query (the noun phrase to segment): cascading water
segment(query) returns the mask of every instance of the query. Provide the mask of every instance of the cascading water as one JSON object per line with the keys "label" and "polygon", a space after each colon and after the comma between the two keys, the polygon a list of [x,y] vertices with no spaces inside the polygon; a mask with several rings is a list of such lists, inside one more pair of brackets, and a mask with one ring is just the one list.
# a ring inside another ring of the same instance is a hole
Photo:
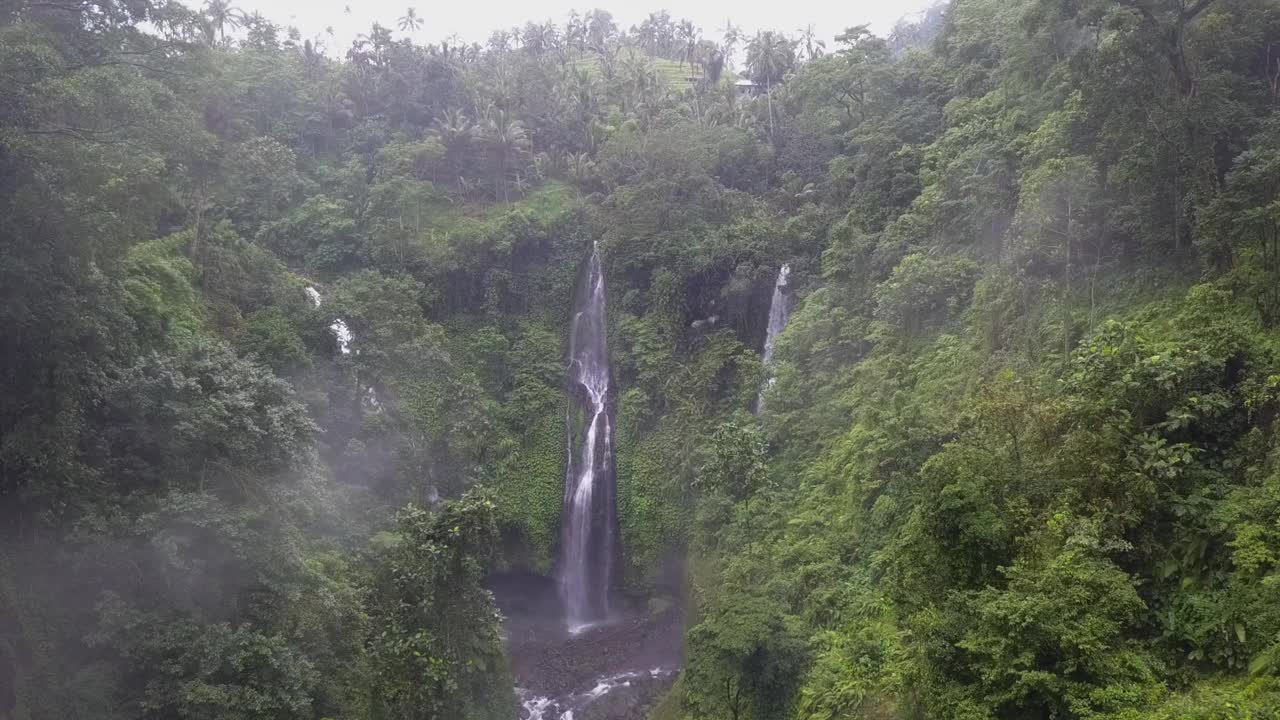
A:
{"label": "cascading water", "polygon": [[[337,342],[341,353],[346,355],[351,353],[351,347],[354,337],[348,326],[342,318],[335,318],[329,327]],[[366,388],[361,400],[361,407],[366,412],[374,414],[382,413],[382,405],[374,387],[370,386]],[[315,287],[307,286],[304,291],[316,309],[322,306],[322,297],[320,293]]]}
{"label": "cascading water", "polygon": [[610,390],[610,371],[606,339],[605,284],[599,252],[595,248],[586,266],[575,302],[571,325],[569,366],[568,457],[558,576],[559,589],[570,632],[574,634],[608,617],[610,591],[615,555],[618,549],[613,444],[613,423]]}
{"label": "cascading water", "polygon": [[[342,354],[351,354],[350,345],[354,338],[349,328],[343,319],[337,317],[330,326],[330,330],[334,334],[339,346],[339,349]],[[316,308],[320,307],[322,303],[322,296],[316,288],[309,286],[305,288],[306,294]]]}
{"label": "cascading water", "polygon": [[[775,284],[770,306],[769,318],[762,359],[767,372],[773,357],[776,340],[787,324],[790,314],[789,276],[791,271],[788,264],[783,264],[779,270]],[[756,406],[757,413],[763,409],[765,392],[774,384],[775,379],[770,372],[765,384],[758,395]]]}

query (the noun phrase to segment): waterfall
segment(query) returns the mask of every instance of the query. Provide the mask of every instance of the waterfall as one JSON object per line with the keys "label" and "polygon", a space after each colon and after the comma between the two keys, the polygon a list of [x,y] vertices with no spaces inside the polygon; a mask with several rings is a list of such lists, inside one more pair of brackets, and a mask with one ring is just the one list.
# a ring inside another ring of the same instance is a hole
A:
{"label": "waterfall", "polygon": [[[337,317],[329,327],[338,342],[340,352],[343,354],[350,354],[350,345],[354,338],[349,328],[343,319]],[[322,297],[318,290],[311,286],[305,287],[305,292],[315,308],[319,308],[322,303]]]}
{"label": "waterfall", "polygon": [[774,384],[775,379],[768,367],[772,361],[776,340],[787,324],[790,313],[789,276],[791,271],[788,264],[783,264],[779,270],[775,284],[770,306],[768,325],[762,358],[762,362],[769,374],[766,381],[757,398],[756,409],[757,414],[763,409],[765,392]]}
{"label": "waterfall", "polygon": [[[354,337],[348,326],[342,318],[335,318],[328,328],[334,335],[339,347],[340,352],[345,355],[351,353],[350,347]],[[382,408],[380,400],[374,387],[369,385],[361,399],[361,408],[368,413],[382,413]],[[322,297],[320,293],[315,287],[307,286],[304,290],[315,308],[321,307]]]}
{"label": "waterfall", "polygon": [[569,389],[567,447],[569,461],[566,476],[558,581],[570,632],[576,633],[608,616],[610,587],[618,545],[613,448],[613,423],[610,393],[610,371],[606,341],[605,284],[598,248],[588,260],[575,301],[571,323],[568,380]]}

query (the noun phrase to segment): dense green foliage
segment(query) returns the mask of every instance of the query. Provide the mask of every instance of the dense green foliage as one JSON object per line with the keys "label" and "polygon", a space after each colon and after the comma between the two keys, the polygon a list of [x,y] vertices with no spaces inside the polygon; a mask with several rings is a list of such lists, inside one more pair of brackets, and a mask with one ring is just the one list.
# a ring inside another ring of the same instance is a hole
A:
{"label": "dense green foliage", "polygon": [[[151,0],[15,2],[0,9],[0,718],[511,718],[515,711],[495,607],[482,582],[491,569],[552,570],[565,466],[564,336],[578,267],[596,241],[607,265],[611,354],[618,388],[617,465],[626,593],[687,601],[686,670],[658,712],[692,720],[802,718],[1270,718],[1280,706],[1280,443],[1280,6],[1270,0],[955,0],[882,39],[852,26],[828,53],[814,36],[763,32],[745,41],[731,25],[719,44],[662,12],[625,31],[603,10],[494,34],[485,45],[415,45],[416,12],[370,30],[341,55],[218,0],[199,11]],[[769,369],[759,359],[774,276],[782,262],[791,264],[797,307]],[[766,372],[776,377],[759,418],[749,414]],[[340,317],[354,338],[343,349],[330,326]],[[757,85],[739,92],[733,69]]]}
{"label": "dense green foliage", "polygon": [[[855,30],[844,50],[806,65],[774,98],[789,133],[817,127],[841,138],[812,182],[816,205],[833,210],[820,263],[808,266],[809,289],[777,348],[777,379],[761,421],[771,446],[767,481],[745,499],[741,483],[705,495],[700,507],[694,575],[701,621],[690,630],[688,668],[679,690],[692,717],[1169,718],[1272,718],[1280,704],[1277,657],[1275,527],[1277,372],[1273,258],[1275,173],[1269,171],[1278,94],[1272,48],[1280,28],[1280,6],[1267,2],[995,2],[955,1],[929,50],[892,55],[880,41]],[[717,449],[704,477],[750,478],[740,451]]]}

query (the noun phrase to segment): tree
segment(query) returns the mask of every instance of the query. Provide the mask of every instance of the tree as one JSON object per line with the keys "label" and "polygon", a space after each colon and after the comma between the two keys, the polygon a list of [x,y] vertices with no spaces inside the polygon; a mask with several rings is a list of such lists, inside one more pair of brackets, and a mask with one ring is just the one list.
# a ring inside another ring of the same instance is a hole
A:
{"label": "tree", "polygon": [[789,704],[805,660],[804,650],[775,603],[746,588],[739,588],[740,592],[719,600],[713,607],[702,608],[702,622],[690,630],[688,636],[689,655],[685,672],[686,702],[700,717],[719,717],[731,720],[761,720],[778,716]]}
{"label": "tree", "polygon": [[234,30],[240,27],[246,22],[247,18],[242,10],[230,4],[230,0],[209,0],[203,9],[210,31],[217,31],[219,42],[226,43],[225,33],[228,27]]}
{"label": "tree", "polygon": [[765,85],[767,98],[771,140],[774,135],[774,115],[772,95],[773,85],[781,82],[792,69],[794,64],[794,44],[782,34],[772,31],[760,31],[748,42],[746,64],[753,81]]}
{"label": "tree", "polygon": [[[1054,247],[1061,249],[1051,255],[1060,262],[1064,292],[1069,296],[1072,291],[1073,268],[1081,263],[1085,239],[1094,236],[1098,189],[1097,172],[1089,158],[1072,157],[1049,161],[1034,170],[1024,182],[1017,220],[1017,225],[1031,254],[1030,262],[1047,258],[1043,248]],[[1069,354],[1071,349],[1072,328],[1069,299],[1063,303],[1063,354]],[[1099,256],[1099,249],[1094,249],[1095,267]]]}
{"label": "tree", "polygon": [[817,38],[814,24],[809,24],[800,30],[800,42],[804,49],[806,54],[806,60],[810,62],[822,56],[825,52],[825,41]]}
{"label": "tree", "polygon": [[529,150],[529,140],[523,123],[506,110],[490,108],[481,127],[480,136],[486,148],[492,170],[494,192],[506,202],[510,202],[510,176],[514,166]]}
{"label": "tree", "polygon": [[766,470],[766,443],[758,429],[730,422],[719,427],[711,439],[711,457],[701,470],[699,484],[710,491],[723,493],[736,501],[747,502],[762,489],[767,479]]}
{"label": "tree", "polygon": [[406,9],[405,15],[401,16],[398,21],[398,26],[401,31],[405,31],[411,33],[415,33],[423,26],[423,20],[417,14],[415,8],[410,7]]}
{"label": "tree", "polygon": [[893,102],[893,60],[883,40],[872,35],[864,25],[844,30],[836,39],[843,47],[832,56],[822,56],[807,63],[804,72],[797,77],[793,91],[800,101],[810,105],[815,113],[832,101],[843,111],[842,124],[850,127],[867,122],[874,105],[879,101]]}
{"label": "tree", "polygon": [[139,488],[154,491],[165,488],[217,488],[234,494],[252,491],[241,475],[248,470],[267,476],[299,466],[305,460],[315,428],[289,385],[261,366],[238,358],[228,346],[201,342],[175,356],[155,355],[141,358],[107,388],[93,420],[104,428],[96,443],[97,462],[112,472],[121,488]]}
{"label": "tree", "polygon": [[585,21],[587,26],[587,40],[592,49],[601,54],[606,53],[607,45],[618,33],[618,29],[612,14],[605,10],[596,8],[589,13]]}
{"label": "tree", "polygon": [[301,720],[312,716],[312,699],[321,680],[316,668],[281,636],[267,634],[243,624],[234,628],[230,624],[175,621],[129,608],[118,597],[108,596],[101,608],[103,630],[92,639],[93,646],[118,651],[132,672],[146,678],[138,683],[146,688],[137,705],[147,709],[141,717],[178,717],[196,720],[235,717],[249,717],[265,711],[278,718]]}
{"label": "tree", "polygon": [[742,40],[742,32],[740,27],[734,25],[731,20],[726,19],[725,27],[722,30],[722,45],[726,64],[732,67],[733,65],[734,54],[737,46]]}
{"label": "tree", "polygon": [[445,504],[437,514],[410,505],[398,514],[394,535],[384,540],[388,548],[374,580],[371,637],[375,658],[377,701],[393,717],[427,720],[507,720],[517,712],[503,656],[499,615],[491,594],[483,586],[487,558],[491,556],[498,540],[494,500],[479,492]]}
{"label": "tree", "polygon": [[678,25],[677,32],[681,43],[680,58],[682,65],[687,63],[691,70],[699,59],[700,46],[698,29],[688,20],[682,20]]}
{"label": "tree", "polygon": [[1280,138],[1280,124],[1273,119],[1265,123],[1250,144],[1251,148],[1235,159],[1222,192],[1215,197],[1199,218],[1199,240],[1211,265],[1225,270],[1229,268],[1249,287],[1260,315],[1269,327],[1280,325],[1280,184],[1275,179],[1280,176],[1280,153],[1275,142]]}
{"label": "tree", "polygon": [[1160,0],[1151,4],[1130,0],[1118,0],[1116,4],[1137,14],[1152,37],[1164,39],[1155,48],[1164,56],[1181,92],[1186,96],[1195,90],[1195,80],[1188,58],[1186,35],[1188,26],[1213,6],[1218,0]]}
{"label": "tree", "polygon": [[450,108],[436,122],[436,130],[445,148],[445,158],[450,169],[451,179],[461,184],[472,159],[471,155],[472,143],[476,136],[476,128],[464,112],[458,108]]}

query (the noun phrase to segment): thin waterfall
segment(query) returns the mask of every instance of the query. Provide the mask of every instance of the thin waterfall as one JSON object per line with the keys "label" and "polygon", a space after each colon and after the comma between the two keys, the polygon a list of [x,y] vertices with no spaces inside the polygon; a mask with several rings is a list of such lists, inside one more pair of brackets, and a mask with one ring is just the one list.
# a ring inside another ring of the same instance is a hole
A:
{"label": "thin waterfall", "polygon": [[775,284],[770,306],[769,318],[762,359],[763,364],[768,374],[764,386],[760,391],[756,404],[757,414],[763,409],[765,392],[776,382],[769,367],[772,361],[776,340],[787,324],[791,312],[789,285],[790,266],[784,263],[779,270]]}
{"label": "thin waterfall", "polygon": [[[346,355],[351,353],[351,347],[354,337],[348,326],[342,318],[335,318],[329,329],[334,335],[341,353]],[[381,402],[374,387],[369,385],[361,399],[361,409],[369,413],[382,413],[382,408]],[[308,298],[317,310],[322,304],[322,295],[314,286],[306,286],[304,290]]]}
{"label": "thin waterfall", "polygon": [[614,561],[618,551],[611,387],[606,332],[606,303],[605,282],[598,248],[587,262],[575,302],[571,325],[568,376],[568,456],[558,580],[570,632],[575,633],[607,617]]}
{"label": "thin waterfall", "polygon": [[[343,319],[337,317],[330,326],[330,330],[334,334],[339,346],[339,349],[342,354],[351,354],[350,346],[354,338],[349,328]],[[311,286],[305,287],[305,292],[315,308],[319,308],[322,303],[322,297],[318,290]]]}

